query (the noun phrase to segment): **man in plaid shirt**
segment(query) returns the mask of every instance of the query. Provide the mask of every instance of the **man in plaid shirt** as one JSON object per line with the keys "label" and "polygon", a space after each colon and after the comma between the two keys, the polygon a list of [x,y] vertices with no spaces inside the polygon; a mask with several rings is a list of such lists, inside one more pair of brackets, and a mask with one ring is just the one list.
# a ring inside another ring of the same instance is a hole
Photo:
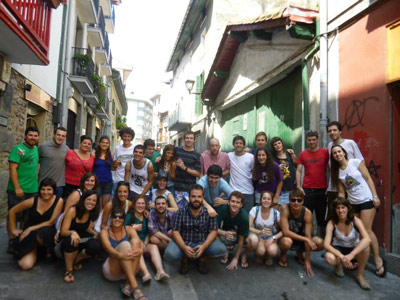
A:
{"label": "man in plaid shirt", "polygon": [[215,257],[220,257],[224,255],[226,250],[224,245],[217,239],[217,221],[215,217],[210,217],[203,205],[203,187],[197,184],[192,186],[189,192],[189,204],[179,210],[176,215],[173,226],[172,239],[165,250],[164,257],[170,260],[177,260],[181,259],[181,265],[179,271],[182,274],[187,274],[189,270],[188,263],[189,259],[197,261],[197,268],[200,273],[204,274],[208,273],[205,263],[208,258]]}

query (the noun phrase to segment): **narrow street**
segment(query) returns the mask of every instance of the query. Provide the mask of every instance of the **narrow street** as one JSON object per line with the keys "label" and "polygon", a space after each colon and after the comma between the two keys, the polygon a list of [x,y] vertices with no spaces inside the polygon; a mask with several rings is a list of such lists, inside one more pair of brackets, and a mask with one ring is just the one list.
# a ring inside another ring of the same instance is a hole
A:
{"label": "narrow street", "polygon": [[[188,275],[183,276],[178,273],[178,265],[165,264],[171,277],[168,283],[159,283],[154,280],[147,286],[142,289],[148,299],[179,300],[216,299],[220,300],[227,299],[282,299],[286,300],[301,299],[358,299],[400,299],[400,278],[392,274],[388,273],[386,278],[382,279],[374,275],[372,265],[368,265],[365,275],[371,284],[372,290],[367,292],[359,288],[354,279],[356,272],[345,272],[345,278],[338,278],[320,256],[320,253],[313,253],[312,258],[314,270],[316,275],[312,278],[304,276],[303,268],[294,260],[294,252],[289,252],[288,259],[289,268],[285,269],[278,266],[275,260],[273,268],[255,264],[251,256],[249,263],[249,268],[245,270],[240,268],[234,271],[228,271],[216,260],[208,262],[209,274],[203,275],[199,274],[193,264]],[[22,271],[18,269],[16,262],[6,251],[7,239],[3,223],[0,229],[0,299],[11,299],[15,300],[26,299],[34,300],[57,299],[120,299],[119,284],[106,281],[102,276],[100,262],[92,260],[85,262],[82,271],[75,271],[75,284],[66,284],[63,280],[63,270],[64,266],[62,262],[41,261],[30,271]]]}

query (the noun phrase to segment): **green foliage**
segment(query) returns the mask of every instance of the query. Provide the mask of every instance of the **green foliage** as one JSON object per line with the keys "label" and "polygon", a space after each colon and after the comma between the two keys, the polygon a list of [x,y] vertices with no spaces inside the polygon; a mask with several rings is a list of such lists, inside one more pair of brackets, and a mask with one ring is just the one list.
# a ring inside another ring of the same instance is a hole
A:
{"label": "green foliage", "polygon": [[91,62],[91,58],[90,56],[86,54],[76,53],[74,57],[74,58],[80,67],[82,69],[86,68],[89,64]]}
{"label": "green foliage", "polygon": [[98,95],[99,103],[96,107],[97,109],[101,109],[102,106],[103,108],[105,101],[106,86],[103,81],[103,80],[98,74],[94,73],[93,72],[90,76],[90,80],[93,86],[94,90],[97,94]]}
{"label": "green foliage", "polygon": [[127,127],[126,121],[127,122],[126,116],[122,116],[119,114],[117,114],[116,119],[116,123],[115,125],[118,130],[122,128]]}

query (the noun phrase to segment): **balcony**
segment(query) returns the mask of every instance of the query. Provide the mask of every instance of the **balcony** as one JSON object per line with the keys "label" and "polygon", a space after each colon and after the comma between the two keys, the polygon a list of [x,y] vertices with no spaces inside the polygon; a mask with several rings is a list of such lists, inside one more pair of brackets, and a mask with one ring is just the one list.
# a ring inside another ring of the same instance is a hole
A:
{"label": "balcony", "polygon": [[108,62],[110,51],[109,47],[109,43],[108,34],[106,34],[105,37],[105,43],[104,47],[96,47],[95,50],[95,59],[96,63],[101,64],[107,64]]}
{"label": "balcony", "polygon": [[[94,72],[94,65],[91,57],[87,53],[87,49],[81,48],[75,48],[73,60],[73,68],[72,73],[69,77],[69,79],[72,83],[82,95],[93,95],[94,91],[94,88],[91,81],[91,78]],[[94,104],[94,105],[98,103],[98,99],[93,96],[85,97],[89,103]]]}
{"label": "balcony", "polygon": [[103,11],[105,17],[107,17],[111,15],[112,8],[112,4],[111,0],[100,0],[99,3],[100,6],[102,7]]}
{"label": "balcony", "polygon": [[45,65],[49,65],[49,48],[50,32],[51,8],[45,0],[27,0],[23,1],[9,0],[0,0],[0,53],[8,57],[10,61],[23,64]]}
{"label": "balcony", "polygon": [[78,16],[82,23],[89,23],[94,24],[98,23],[98,12],[97,14],[99,7],[99,0],[76,0],[77,12]]}
{"label": "balcony", "polygon": [[87,30],[88,38],[88,42],[91,47],[98,47],[103,48],[105,45],[105,22],[102,8],[100,6],[99,11],[99,13],[98,24],[89,24]]}
{"label": "balcony", "polygon": [[109,33],[114,33],[115,23],[115,12],[114,7],[112,7],[112,11],[110,16],[105,16],[105,30]]}
{"label": "balcony", "polygon": [[169,131],[177,131],[179,132],[191,126],[191,112],[190,110],[191,106],[186,104],[185,106],[183,103],[179,103],[175,110],[172,113],[169,117],[168,120],[169,127]]}
{"label": "balcony", "polygon": [[107,90],[105,89],[101,90],[98,90],[97,93],[99,97],[99,103],[96,105],[91,105],[95,112],[97,116],[101,119],[109,119],[108,113],[108,109],[109,103],[107,95]]}

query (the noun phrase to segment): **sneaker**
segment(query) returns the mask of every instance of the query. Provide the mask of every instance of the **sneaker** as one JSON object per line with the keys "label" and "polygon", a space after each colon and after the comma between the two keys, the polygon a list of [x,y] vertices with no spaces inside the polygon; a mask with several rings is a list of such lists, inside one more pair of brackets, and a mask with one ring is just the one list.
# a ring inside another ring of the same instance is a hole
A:
{"label": "sneaker", "polygon": [[199,273],[203,274],[207,274],[208,272],[208,270],[204,261],[198,261],[197,268],[197,269],[199,272]]}
{"label": "sneaker", "polygon": [[189,272],[188,259],[189,258],[182,258],[181,263],[179,270],[179,273],[183,275],[187,274]]}

